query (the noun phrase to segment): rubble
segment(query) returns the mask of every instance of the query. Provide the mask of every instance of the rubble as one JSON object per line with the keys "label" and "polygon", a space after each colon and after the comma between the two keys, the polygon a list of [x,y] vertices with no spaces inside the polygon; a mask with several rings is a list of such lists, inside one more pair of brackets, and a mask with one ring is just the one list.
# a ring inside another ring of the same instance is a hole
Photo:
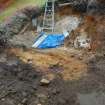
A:
{"label": "rubble", "polygon": [[79,36],[78,35],[74,41],[74,47],[77,48],[86,48],[90,49],[91,47],[90,48],[91,43],[91,39],[89,38],[88,37],[86,33],[87,32],[82,31],[84,32],[81,32]]}

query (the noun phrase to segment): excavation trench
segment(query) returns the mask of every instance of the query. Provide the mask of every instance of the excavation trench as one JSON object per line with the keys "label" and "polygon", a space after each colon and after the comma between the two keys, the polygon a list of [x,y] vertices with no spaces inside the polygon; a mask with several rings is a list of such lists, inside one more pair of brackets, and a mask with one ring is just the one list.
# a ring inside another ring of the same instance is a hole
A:
{"label": "excavation trench", "polygon": [[[30,8],[24,9],[20,12],[19,12],[9,20],[9,23],[3,23],[0,27],[0,34],[1,36],[0,41],[1,45],[0,58],[0,104],[3,105],[41,105],[39,104],[46,105],[100,105],[104,105],[105,101],[104,99],[105,95],[104,94],[105,90],[104,79],[105,81],[104,70],[105,61],[104,57],[104,41],[102,41],[104,36],[103,34],[104,28],[104,21],[103,16],[98,18],[98,21],[94,17],[88,16],[84,16],[79,12],[74,10],[71,6],[66,6],[68,7],[61,8],[57,11],[56,16],[57,17],[58,29],[60,29],[61,24],[62,20],[64,22],[71,18],[69,17],[76,17],[82,19],[81,23],[76,30],[71,33],[71,37],[68,37],[65,41],[64,45],[58,48],[40,50],[42,49],[32,49],[31,46],[38,35],[37,31],[32,26],[32,21],[33,15],[38,17],[39,21],[41,22],[43,18],[43,14],[40,15],[40,8]],[[80,30],[83,29],[91,35],[92,41],[91,49],[78,49],[73,47],[73,42],[76,37],[84,31]],[[46,85],[43,85],[39,82],[43,79],[47,79],[50,83]],[[99,38],[100,31],[96,32],[96,30],[99,26],[101,29],[102,38]],[[33,13],[36,11],[37,15]],[[103,52],[99,53],[101,49]],[[100,22],[101,18],[103,21]],[[91,28],[93,29],[94,26],[94,32]],[[100,48],[101,45],[103,48]]]}

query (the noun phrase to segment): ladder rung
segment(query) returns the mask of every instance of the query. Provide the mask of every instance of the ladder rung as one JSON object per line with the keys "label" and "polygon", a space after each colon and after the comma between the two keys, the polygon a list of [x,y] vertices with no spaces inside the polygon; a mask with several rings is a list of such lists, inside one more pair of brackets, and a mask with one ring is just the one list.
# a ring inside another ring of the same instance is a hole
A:
{"label": "ladder rung", "polygon": [[51,11],[46,11],[46,14],[51,14],[52,13],[52,9]]}
{"label": "ladder rung", "polygon": [[45,27],[52,27],[52,25],[50,24],[44,24]]}
{"label": "ladder rung", "polygon": [[44,23],[44,27],[52,27],[52,25],[47,23]]}
{"label": "ladder rung", "polygon": [[46,9],[52,9],[52,6],[47,6]]}
{"label": "ladder rung", "polygon": [[48,21],[52,21],[52,18],[47,18],[46,20],[45,18],[45,22],[47,20]]}
{"label": "ladder rung", "polygon": [[48,22],[49,21],[45,21],[44,25],[52,26],[52,21]]}
{"label": "ladder rung", "polygon": [[47,2],[53,2],[53,0],[47,0]]}
{"label": "ladder rung", "polygon": [[47,0],[46,3],[45,11],[44,15],[43,24],[43,30],[51,30],[53,33],[54,27],[54,4],[55,0]]}
{"label": "ladder rung", "polygon": [[46,10],[49,12],[52,12],[52,10],[50,9]]}
{"label": "ladder rung", "polygon": [[52,23],[52,20],[43,20],[48,23]]}
{"label": "ladder rung", "polygon": [[43,30],[52,30],[52,28],[48,28],[47,27],[43,28]]}
{"label": "ladder rung", "polygon": [[48,19],[52,18],[52,16],[50,15],[46,15],[47,20]]}
{"label": "ladder rung", "polygon": [[52,3],[52,1],[47,1],[47,3]]}
{"label": "ladder rung", "polygon": [[49,2],[55,2],[55,0],[48,0],[47,2],[51,1]]}

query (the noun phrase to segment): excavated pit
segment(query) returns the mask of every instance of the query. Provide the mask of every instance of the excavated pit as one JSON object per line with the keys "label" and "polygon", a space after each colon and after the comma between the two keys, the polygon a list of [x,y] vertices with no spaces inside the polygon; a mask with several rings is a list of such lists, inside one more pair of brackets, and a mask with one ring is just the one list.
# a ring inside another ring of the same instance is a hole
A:
{"label": "excavated pit", "polygon": [[[104,16],[85,16],[80,12],[76,11],[69,6],[62,8],[56,13],[58,23],[63,20],[64,21],[65,17],[74,16],[78,18],[83,18],[78,28],[71,33],[71,37],[68,37],[65,41],[64,46],[54,49],[39,50],[30,48],[38,34],[32,26],[32,19],[35,12],[36,11],[38,18],[40,14],[40,8],[30,8],[24,9],[19,12],[9,20],[8,20],[0,26],[0,44],[1,48],[0,53],[0,105],[100,105],[105,105],[105,77],[104,73],[105,69],[105,57],[104,42],[105,32],[104,28],[105,24],[105,20]],[[84,29],[88,34],[92,38],[91,49],[77,49],[73,48],[72,43],[77,36],[81,33],[81,29]],[[50,83],[46,85],[41,85],[40,81],[44,78],[47,79]],[[38,19],[42,21],[43,15]],[[100,34],[102,35],[100,38]],[[99,29],[100,26],[100,31]]]}

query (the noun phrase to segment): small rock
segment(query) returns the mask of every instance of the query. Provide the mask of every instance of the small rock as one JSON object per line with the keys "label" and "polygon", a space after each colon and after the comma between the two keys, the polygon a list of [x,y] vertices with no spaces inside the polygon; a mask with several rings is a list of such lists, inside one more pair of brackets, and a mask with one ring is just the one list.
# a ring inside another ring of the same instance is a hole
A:
{"label": "small rock", "polygon": [[40,81],[41,85],[49,85],[50,83],[51,82],[47,79],[43,79]]}
{"label": "small rock", "polygon": [[6,55],[5,54],[1,54],[0,57],[0,62],[6,62],[7,60]]}
{"label": "small rock", "polygon": [[46,101],[47,99],[48,101],[48,95],[42,93],[38,93],[40,94],[37,94],[37,97],[41,103],[45,103]]}
{"label": "small rock", "polygon": [[79,57],[78,60],[83,60],[83,57]]}
{"label": "small rock", "polygon": [[5,101],[5,98],[0,99],[3,101]]}
{"label": "small rock", "polygon": [[17,105],[24,105],[22,104],[18,103],[20,104]]}
{"label": "small rock", "polygon": [[60,90],[56,89],[53,89],[52,91],[52,95],[53,93],[55,95],[60,93]]}
{"label": "small rock", "polygon": [[38,96],[36,97],[40,98],[47,99],[47,95],[40,93],[36,95]]}
{"label": "small rock", "polygon": [[32,59],[29,59],[27,60],[28,64],[32,64]]}
{"label": "small rock", "polygon": [[23,97],[26,97],[27,95],[27,93],[23,91],[22,93]]}
{"label": "small rock", "polygon": [[28,100],[25,98],[22,100],[22,104],[26,104]]}
{"label": "small rock", "polygon": [[39,105],[43,105],[41,104],[36,104]]}
{"label": "small rock", "polygon": [[31,87],[35,90],[37,90],[39,88],[35,85],[34,85]]}

